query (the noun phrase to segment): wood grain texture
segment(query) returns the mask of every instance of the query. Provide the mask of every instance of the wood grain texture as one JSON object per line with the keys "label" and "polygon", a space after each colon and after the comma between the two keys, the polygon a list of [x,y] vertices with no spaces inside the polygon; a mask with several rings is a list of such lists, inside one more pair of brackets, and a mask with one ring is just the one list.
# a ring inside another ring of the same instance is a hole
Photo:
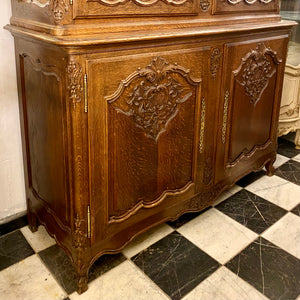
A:
{"label": "wood grain texture", "polygon": [[177,219],[182,213],[202,210],[212,204],[222,192],[248,173],[261,170],[265,165],[270,176],[273,172],[273,165],[276,155],[276,137],[284,67],[289,32],[292,22],[281,22],[278,13],[278,0],[199,0],[72,0],[12,0],[13,15],[9,29],[15,37],[17,71],[26,191],[30,227],[34,232],[41,223],[69,255],[77,273],[77,291],[82,294],[87,288],[88,270],[95,260],[103,254],[120,252],[135,236],[160,223]]}

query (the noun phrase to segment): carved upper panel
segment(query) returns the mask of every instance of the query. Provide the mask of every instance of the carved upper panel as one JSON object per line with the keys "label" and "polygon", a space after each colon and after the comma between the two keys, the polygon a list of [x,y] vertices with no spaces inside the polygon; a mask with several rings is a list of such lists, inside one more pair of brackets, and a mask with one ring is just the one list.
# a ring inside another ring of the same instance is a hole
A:
{"label": "carved upper panel", "polygon": [[150,6],[155,4],[158,2],[163,2],[167,4],[175,5],[180,6],[191,0],[88,0],[91,2],[98,2],[105,5],[110,6],[116,6],[122,4],[124,4],[128,2],[132,2],[138,5],[143,6]]}
{"label": "carved upper panel", "polygon": [[227,0],[227,2],[234,5],[239,3],[243,2],[250,5],[256,3],[256,2],[260,2],[266,4],[270,3],[271,2],[275,0]]}
{"label": "carved upper panel", "polygon": [[255,50],[251,50],[242,60],[242,62],[240,66],[234,73],[237,78],[238,83],[244,87],[245,92],[250,99],[250,101],[254,106],[260,99],[262,94],[268,85],[270,79],[276,71],[276,65],[282,62],[276,58],[276,53],[269,48],[267,48],[264,43],[259,43]]}
{"label": "carved upper panel", "polygon": [[171,64],[161,57],[157,57],[144,69],[139,68],[124,80],[122,80],[117,91],[112,95],[104,98],[111,103],[116,110],[132,118],[136,126],[143,129],[147,137],[152,138],[157,141],[160,134],[165,131],[168,123],[175,117],[178,112],[179,105],[183,103],[195,95],[195,88],[201,80],[193,80],[190,76],[188,70],[176,64]]}

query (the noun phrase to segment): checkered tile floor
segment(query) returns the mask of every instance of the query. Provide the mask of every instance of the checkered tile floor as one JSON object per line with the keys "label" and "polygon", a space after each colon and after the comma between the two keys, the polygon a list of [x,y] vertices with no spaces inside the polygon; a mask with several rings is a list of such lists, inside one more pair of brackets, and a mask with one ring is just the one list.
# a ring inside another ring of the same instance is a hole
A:
{"label": "checkered tile floor", "polygon": [[176,221],[163,224],[138,237],[120,254],[102,256],[92,267],[89,274],[89,290],[80,296],[75,291],[76,276],[67,256],[47,234],[42,226],[34,234],[29,231],[25,218],[0,226],[0,299],[7,300],[11,299],[34,300],[62,299],[141,300],[178,299],[191,300],[225,300],[300,299],[300,150],[295,150],[293,144],[283,139],[279,139],[278,156],[275,164],[276,172],[273,177],[267,177],[264,171],[251,174],[240,180],[231,190],[224,193],[214,206],[200,213],[185,214]]}

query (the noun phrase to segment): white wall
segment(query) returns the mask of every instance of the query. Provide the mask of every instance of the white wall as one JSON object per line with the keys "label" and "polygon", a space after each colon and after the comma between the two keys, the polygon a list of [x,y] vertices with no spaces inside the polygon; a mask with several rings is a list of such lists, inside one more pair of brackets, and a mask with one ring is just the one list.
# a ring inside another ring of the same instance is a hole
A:
{"label": "white wall", "polygon": [[0,19],[0,223],[3,223],[15,215],[24,212],[26,207],[22,159],[21,138],[20,134],[19,115],[17,96],[16,75],[13,38],[8,31],[3,29],[3,26],[7,24],[11,15],[11,7],[10,0],[1,0]]}

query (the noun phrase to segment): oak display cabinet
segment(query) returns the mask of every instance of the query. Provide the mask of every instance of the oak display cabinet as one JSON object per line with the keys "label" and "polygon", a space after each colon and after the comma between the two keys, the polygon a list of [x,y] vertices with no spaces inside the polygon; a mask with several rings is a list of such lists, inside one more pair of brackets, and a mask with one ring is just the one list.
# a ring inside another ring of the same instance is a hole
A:
{"label": "oak display cabinet", "polygon": [[133,237],[160,223],[176,219],[183,213],[202,210],[213,203],[222,192],[248,173],[259,170],[266,166],[268,176],[272,174],[276,151],[276,140],[280,100],[289,33],[294,22],[280,20],[279,0],[12,0],[12,19],[7,28],[14,35],[15,43],[29,223],[33,232],[41,223],[71,258],[78,275],[78,292],[82,294],[87,288],[88,269],[102,254],[120,252]]}

